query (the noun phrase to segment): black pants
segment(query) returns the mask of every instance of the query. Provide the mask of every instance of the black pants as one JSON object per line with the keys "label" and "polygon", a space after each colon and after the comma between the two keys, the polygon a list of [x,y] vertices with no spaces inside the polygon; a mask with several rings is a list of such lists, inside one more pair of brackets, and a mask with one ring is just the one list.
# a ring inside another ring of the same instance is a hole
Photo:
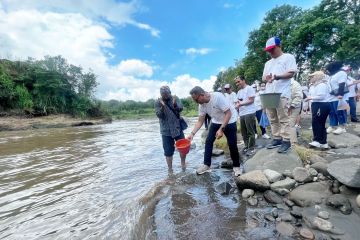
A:
{"label": "black pants", "polygon": [[318,143],[323,144],[327,143],[327,134],[325,124],[326,124],[326,120],[331,110],[331,107],[329,102],[313,102],[311,106],[312,116],[312,121],[313,141],[314,141],[320,142]]}
{"label": "black pants", "polygon": [[255,126],[256,126],[255,114],[253,112],[252,114],[248,114],[243,116],[240,116],[241,131],[244,142],[246,148],[254,148],[255,146],[255,136],[256,130]]}
{"label": "black pants", "polygon": [[[238,151],[237,142],[237,129],[236,122],[229,124],[225,127],[224,134],[226,136],[230,152],[230,155],[233,162],[233,166],[235,167],[239,167],[240,165],[240,156]],[[221,125],[221,124],[210,123],[208,135],[206,139],[205,145],[204,164],[210,166],[211,166],[211,159],[213,147],[213,144],[215,140],[216,133],[219,129]]]}
{"label": "black pants", "polygon": [[209,126],[211,121],[211,117],[207,114],[205,116],[205,129],[208,129]]}

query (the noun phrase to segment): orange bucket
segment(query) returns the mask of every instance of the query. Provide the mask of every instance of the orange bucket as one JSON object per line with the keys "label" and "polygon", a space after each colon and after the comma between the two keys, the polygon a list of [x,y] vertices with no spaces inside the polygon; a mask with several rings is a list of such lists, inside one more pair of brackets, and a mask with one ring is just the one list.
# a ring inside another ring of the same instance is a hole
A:
{"label": "orange bucket", "polygon": [[177,141],[176,142],[176,147],[180,154],[185,155],[189,152],[191,143],[188,139],[181,139]]}

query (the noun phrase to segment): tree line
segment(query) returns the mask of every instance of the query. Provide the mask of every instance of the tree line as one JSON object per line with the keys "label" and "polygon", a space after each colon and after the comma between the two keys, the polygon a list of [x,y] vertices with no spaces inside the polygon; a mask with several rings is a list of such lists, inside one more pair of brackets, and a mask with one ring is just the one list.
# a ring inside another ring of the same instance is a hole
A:
{"label": "tree line", "polygon": [[234,90],[236,88],[233,80],[236,75],[243,75],[251,83],[262,78],[263,69],[265,62],[270,58],[263,50],[267,39],[273,36],[277,36],[281,39],[284,52],[292,53],[295,57],[297,61],[299,72],[296,79],[301,82],[306,79],[309,71],[319,70],[325,66],[328,62],[337,60],[349,65],[354,69],[360,68],[360,5],[359,0],[323,0],[320,4],[309,10],[304,10],[298,7],[287,5],[277,6],[267,13],[260,27],[250,32],[246,45],[248,50],[244,58],[235,61],[235,66],[230,67],[224,71],[218,73],[216,81],[213,88],[215,90],[227,83],[232,84]]}

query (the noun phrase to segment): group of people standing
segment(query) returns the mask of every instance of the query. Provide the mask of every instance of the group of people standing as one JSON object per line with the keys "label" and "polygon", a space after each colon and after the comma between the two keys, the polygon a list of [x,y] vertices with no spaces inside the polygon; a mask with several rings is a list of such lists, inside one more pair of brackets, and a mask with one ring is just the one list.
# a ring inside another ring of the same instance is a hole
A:
{"label": "group of people standing", "polygon": [[[187,139],[192,140],[209,116],[212,122],[208,127],[208,133],[205,143],[205,149],[203,165],[196,170],[197,174],[202,174],[211,171],[211,159],[214,141],[225,135],[233,164],[234,175],[238,176],[242,174],[241,164],[242,160],[237,145],[237,121],[240,117],[241,132],[245,146],[242,152],[249,156],[255,154],[256,124],[256,119],[260,122],[262,116],[267,115],[270,123],[272,140],[266,147],[269,149],[278,148],[277,152],[282,154],[287,152],[297,140],[295,124],[297,124],[301,110],[303,95],[302,86],[293,79],[298,70],[295,57],[282,51],[280,38],[273,37],[267,40],[265,50],[272,58],[265,63],[262,80],[265,81],[259,86],[251,86],[247,84],[246,79],[242,76],[237,76],[234,81],[239,90],[237,94],[232,91],[229,83],[224,86],[225,94],[218,92],[207,92],[199,86],[194,87],[190,92],[192,99],[199,104],[199,117]],[[346,111],[339,108],[349,87],[354,86],[360,81],[353,80],[351,84],[347,83],[348,79],[347,72],[340,70],[343,66],[339,63],[335,62],[327,65],[326,69],[329,77],[323,72],[319,71],[310,74],[310,82],[312,86],[304,101],[311,102],[313,141],[309,144],[314,147],[328,148],[326,138],[328,132],[333,132],[339,134],[345,131]],[[159,118],[164,150],[169,169],[171,168],[175,141],[184,137],[179,121],[182,108],[181,102],[172,96],[169,88],[165,86],[160,89],[161,97],[155,104],[156,114]],[[264,109],[259,99],[261,93],[281,93],[278,107]],[[270,138],[265,127],[260,127],[263,138]],[[330,119],[330,126],[327,130],[325,125],[328,115]],[[352,120],[357,122],[356,113],[351,112]],[[185,156],[180,156],[182,164],[185,168]],[[350,96],[347,102],[356,106]],[[340,125],[337,129],[333,128]]]}

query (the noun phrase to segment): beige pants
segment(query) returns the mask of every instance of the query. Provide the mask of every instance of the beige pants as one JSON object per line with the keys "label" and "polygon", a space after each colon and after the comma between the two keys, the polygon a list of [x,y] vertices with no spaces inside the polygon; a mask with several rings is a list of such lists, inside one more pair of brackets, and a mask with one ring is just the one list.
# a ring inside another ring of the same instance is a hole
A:
{"label": "beige pants", "polygon": [[281,139],[284,141],[290,141],[290,119],[288,115],[288,99],[286,98],[281,98],[278,108],[272,109],[266,109],[266,112],[270,122],[273,139]]}
{"label": "beige pants", "polygon": [[297,134],[295,126],[296,120],[297,118],[300,114],[300,108],[294,108],[296,109],[292,109],[292,111],[289,117],[290,121],[290,142],[293,143],[297,143]]}

